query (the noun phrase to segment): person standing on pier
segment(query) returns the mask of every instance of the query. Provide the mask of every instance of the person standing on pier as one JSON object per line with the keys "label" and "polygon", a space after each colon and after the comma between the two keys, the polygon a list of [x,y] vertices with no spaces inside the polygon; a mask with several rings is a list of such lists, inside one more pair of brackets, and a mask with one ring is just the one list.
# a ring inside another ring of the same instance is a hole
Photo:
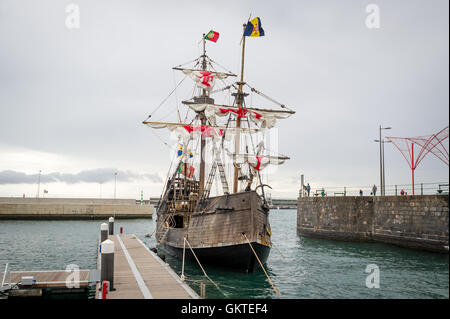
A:
{"label": "person standing on pier", "polygon": [[309,198],[310,196],[310,192],[311,188],[309,184],[309,182],[306,187],[307,195]]}
{"label": "person standing on pier", "polygon": [[374,183],[372,190],[373,196],[377,196],[376,195],[377,188],[375,184]]}
{"label": "person standing on pier", "polygon": [[359,192],[360,196],[363,196],[363,192],[361,188]]}

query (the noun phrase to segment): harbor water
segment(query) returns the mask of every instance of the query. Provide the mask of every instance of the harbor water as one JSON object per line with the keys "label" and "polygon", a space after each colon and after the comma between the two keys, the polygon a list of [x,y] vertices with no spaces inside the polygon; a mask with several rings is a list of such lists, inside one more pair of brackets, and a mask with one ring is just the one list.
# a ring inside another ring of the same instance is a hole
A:
{"label": "harbor water", "polygon": [[[313,299],[338,298],[449,298],[449,255],[418,251],[377,243],[351,243],[299,237],[296,232],[296,210],[272,210],[270,214],[273,248],[265,266],[268,273],[280,294],[277,295],[261,269],[249,274],[203,265],[209,277],[215,284],[210,282],[196,263],[189,263],[185,265],[186,282],[199,294],[202,281],[206,284],[206,298],[288,298],[295,299],[306,298]],[[81,269],[95,269],[97,260],[97,246],[101,223],[106,221],[93,220],[89,221],[70,220],[64,221],[0,220],[0,267],[4,267],[5,263],[9,262],[11,271],[28,270],[48,270],[65,269],[69,265],[76,265]],[[126,220],[115,219],[115,234],[122,226],[125,233],[134,233],[150,248],[157,246],[154,237],[150,238],[144,236],[155,229],[155,220],[144,219]],[[181,261],[166,254],[166,260],[177,274],[181,274]],[[379,288],[370,288],[375,269],[379,275]]]}

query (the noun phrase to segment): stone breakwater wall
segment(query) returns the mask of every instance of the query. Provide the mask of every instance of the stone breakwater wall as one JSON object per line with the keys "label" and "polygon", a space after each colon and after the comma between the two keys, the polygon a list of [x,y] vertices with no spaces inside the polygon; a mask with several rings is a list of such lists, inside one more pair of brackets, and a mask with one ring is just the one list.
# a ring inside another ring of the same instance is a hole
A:
{"label": "stone breakwater wall", "polygon": [[372,242],[382,242],[417,249],[448,253],[449,239],[449,195],[424,195],[422,196],[395,196],[373,197],[364,196],[328,197],[319,197],[299,198],[297,212],[297,234],[303,236],[340,240]]}
{"label": "stone breakwater wall", "polygon": [[136,199],[102,199],[80,198],[12,198],[0,197],[0,219],[45,219],[49,220],[58,219],[106,219],[112,216],[123,219],[128,218],[152,218],[154,205],[136,205]]}

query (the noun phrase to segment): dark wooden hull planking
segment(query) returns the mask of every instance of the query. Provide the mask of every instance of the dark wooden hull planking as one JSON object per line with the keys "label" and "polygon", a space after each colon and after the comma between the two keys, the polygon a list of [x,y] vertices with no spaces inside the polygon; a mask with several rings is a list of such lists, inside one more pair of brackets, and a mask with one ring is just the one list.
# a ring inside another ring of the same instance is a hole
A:
{"label": "dark wooden hull planking", "polygon": [[[213,265],[217,267],[233,269],[239,271],[252,272],[260,266],[253,252],[248,244],[235,245],[223,247],[200,248],[192,249],[202,265]],[[270,252],[270,247],[256,243],[252,243],[252,246],[261,262],[265,264]],[[172,255],[182,259],[183,255],[183,248],[176,248],[163,244],[158,246]],[[195,257],[187,246],[186,251],[186,260],[193,263],[196,263]]]}
{"label": "dark wooden hull planking", "polygon": [[[157,229],[156,236],[158,244],[165,250],[182,259],[184,243],[184,238],[186,238],[201,263],[215,265],[228,268],[250,272],[260,266],[248,242],[252,245],[260,260],[264,263],[268,258],[272,244],[270,239],[271,233],[268,215],[269,211],[265,208],[259,195],[254,191],[250,191],[208,198],[198,211],[188,212],[161,210],[157,212]],[[168,215],[172,216],[172,227],[165,227]],[[192,255],[188,244],[186,244],[186,254],[190,260]]]}

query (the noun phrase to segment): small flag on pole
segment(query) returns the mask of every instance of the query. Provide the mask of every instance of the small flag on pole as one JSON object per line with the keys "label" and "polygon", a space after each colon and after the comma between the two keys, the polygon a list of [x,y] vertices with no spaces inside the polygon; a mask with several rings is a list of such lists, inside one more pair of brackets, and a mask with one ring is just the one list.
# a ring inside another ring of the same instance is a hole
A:
{"label": "small flag on pole", "polygon": [[219,37],[219,33],[215,31],[211,30],[207,35],[206,33],[205,39],[208,40],[212,41],[213,42],[217,42],[217,41]]}
{"label": "small flag on pole", "polygon": [[180,164],[178,168],[178,172],[184,175],[189,178],[193,177],[194,172],[195,168],[192,166],[186,163],[180,162]]}
{"label": "small flag on pole", "polygon": [[191,152],[190,148],[186,148],[186,150],[183,146],[183,144],[179,143],[178,142],[177,149],[177,156],[178,158],[183,157],[187,157],[191,158],[193,157],[193,153]]}
{"label": "small flag on pole", "polygon": [[264,30],[263,30],[261,25],[261,21],[259,17],[256,17],[248,22],[244,31],[244,36],[257,37],[263,36],[265,35]]}

